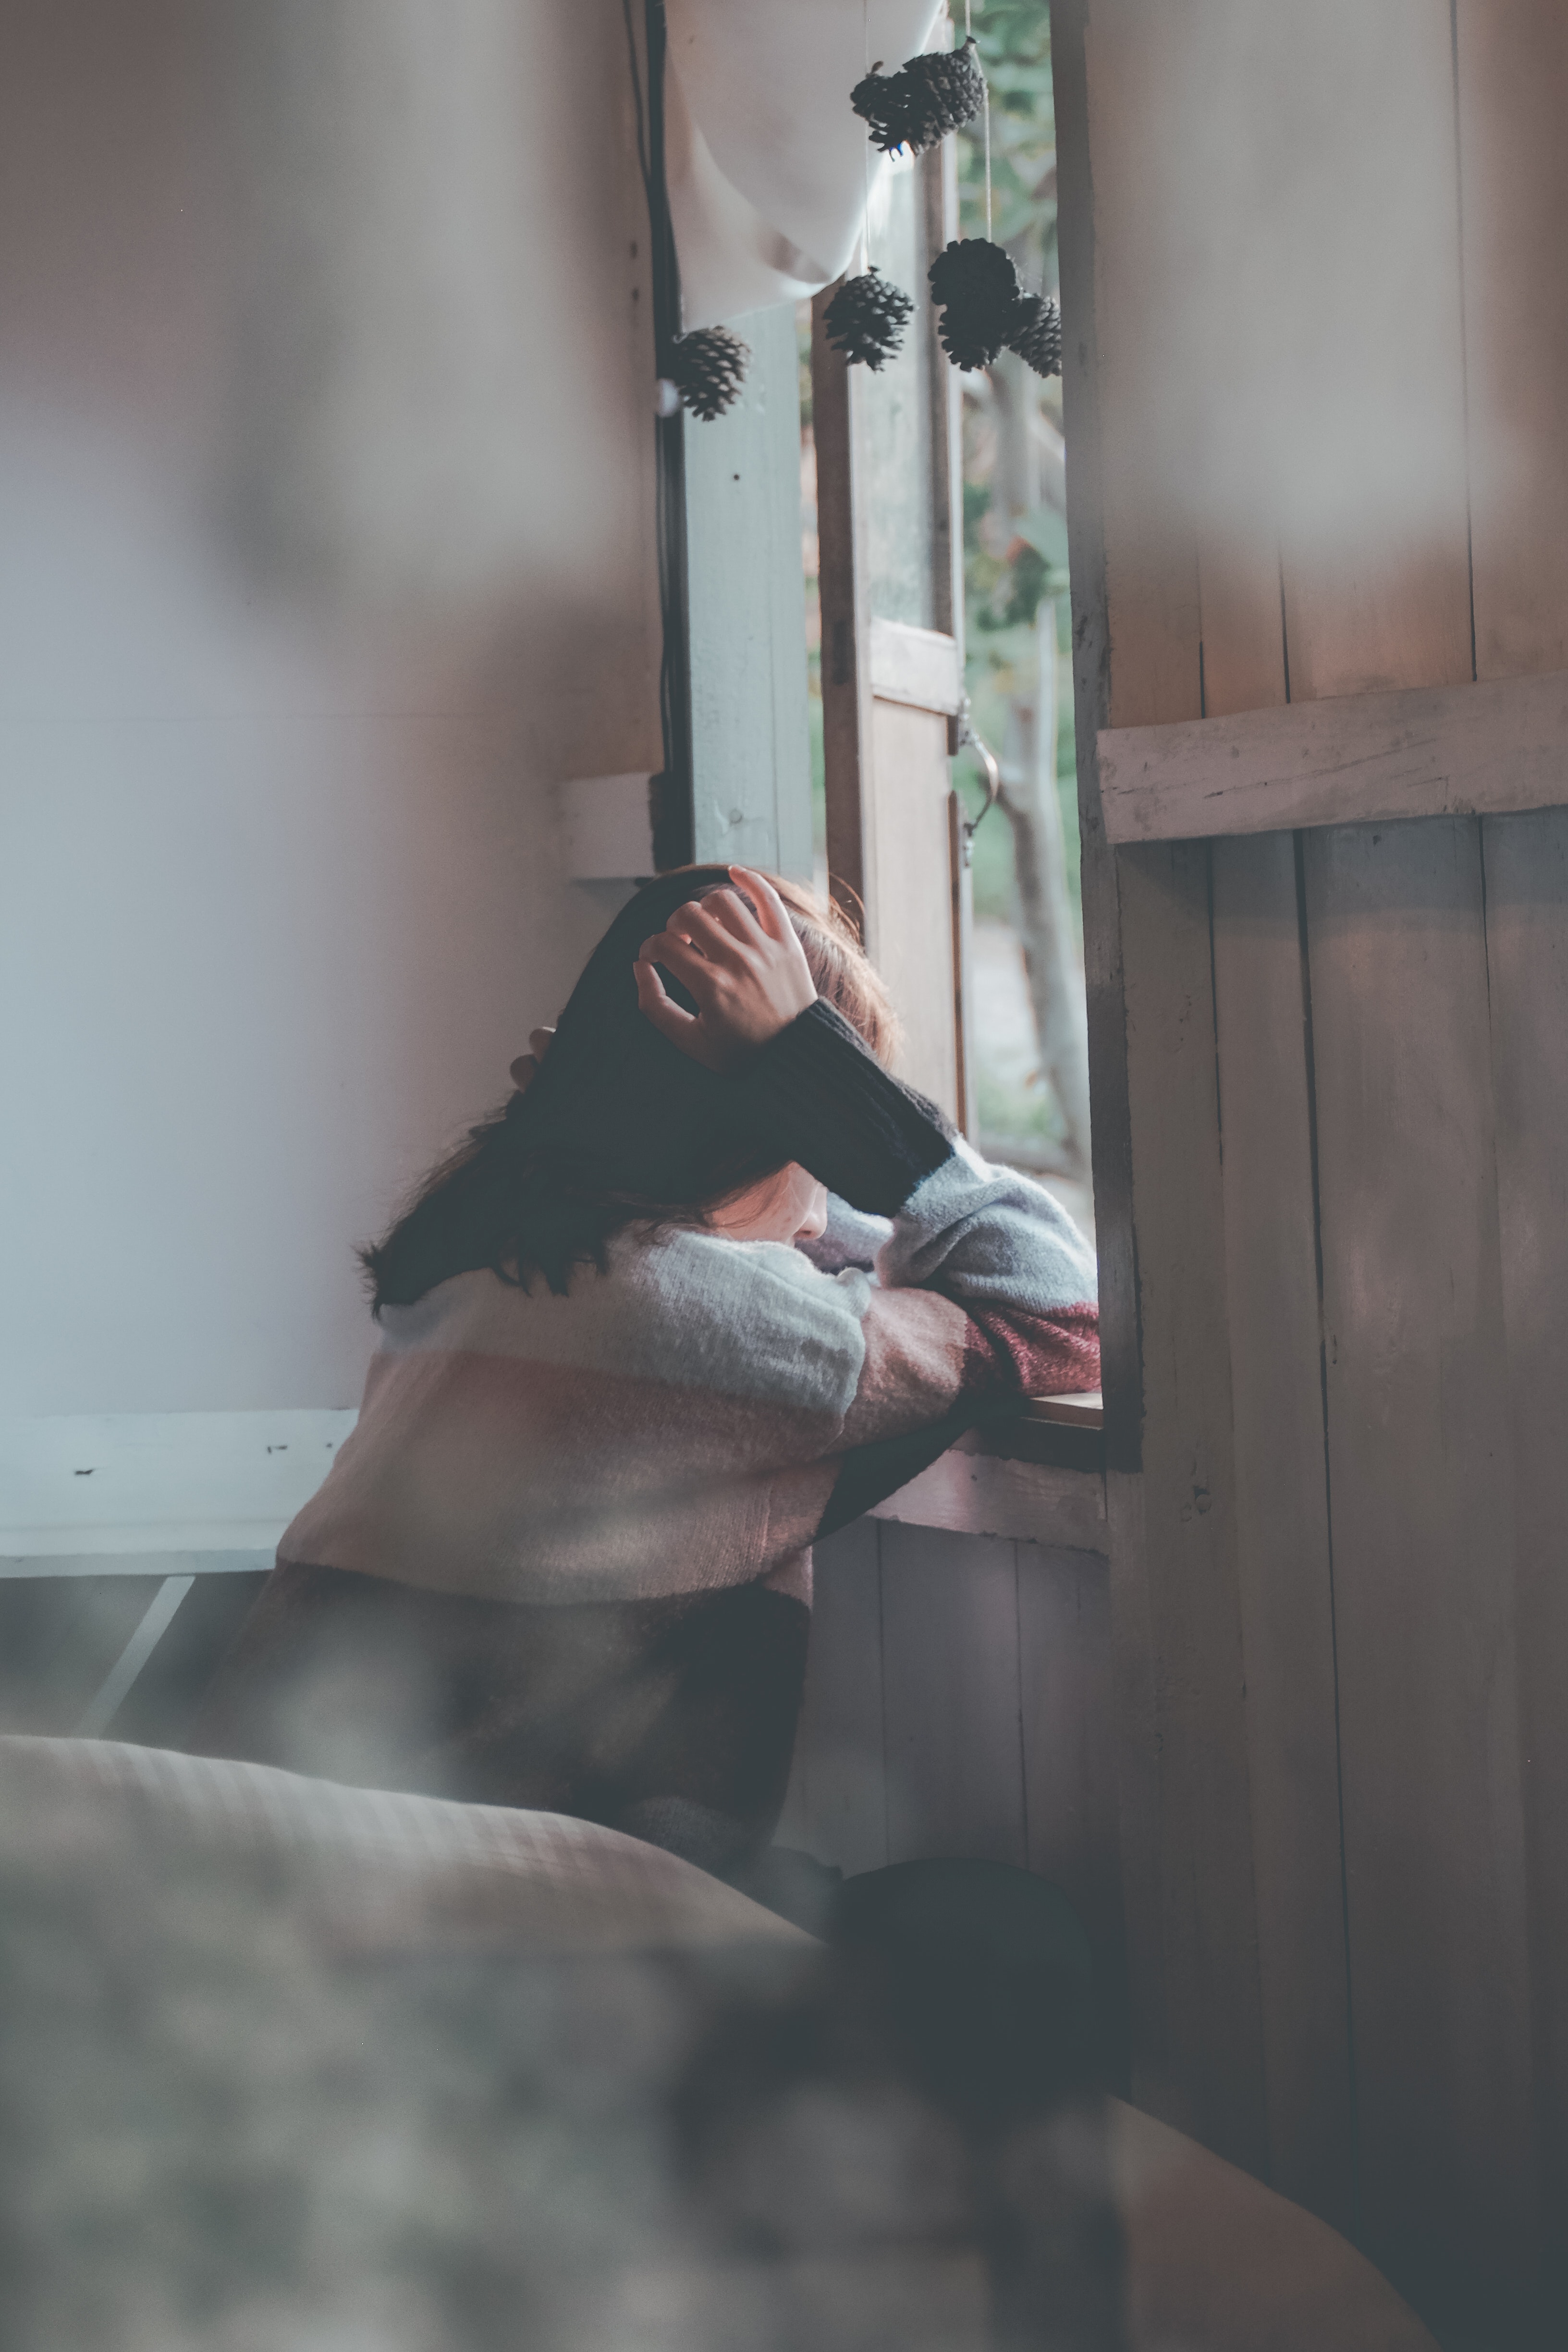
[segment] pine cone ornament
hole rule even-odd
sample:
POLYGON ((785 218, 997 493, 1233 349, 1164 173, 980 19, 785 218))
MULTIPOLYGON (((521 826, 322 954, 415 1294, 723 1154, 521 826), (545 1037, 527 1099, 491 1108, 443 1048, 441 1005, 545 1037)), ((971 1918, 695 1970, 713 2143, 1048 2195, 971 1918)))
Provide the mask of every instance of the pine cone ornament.
POLYGON ((982 110, 987 87, 979 63, 975 40, 972 36, 952 52, 927 52, 910 59, 896 78, 905 84, 902 119, 904 141, 916 152, 938 142, 947 133, 973 121, 982 110))
POLYGON ((1007 339, 1007 346, 1041 377, 1061 374, 1062 336, 1059 307, 1055 298, 1025 295, 1019 306, 1018 320, 1007 339))
POLYGON ((889 280, 873 264, 867 273, 845 280, 827 307, 824 321, 829 345, 841 352, 849 364, 862 363, 876 371, 900 349, 908 321, 915 308, 912 298, 889 280))
POLYGON ((1002 248, 987 239, 968 239, 952 241, 931 264, 927 275, 933 300, 940 308, 939 336, 952 363, 969 372, 990 365, 1016 331, 1024 301, 1015 263, 1002 248))
POLYGON ((853 111, 869 125, 874 143, 886 153, 900 148, 905 139, 905 106, 907 89, 902 68, 890 75, 882 75, 879 59, 849 93, 853 111))
POLYGON ((703 421, 711 421, 730 408, 739 395, 751 355, 749 346, 723 327, 708 327, 678 338, 673 349, 670 373, 685 406, 703 421))
POLYGON ((852 110, 869 124, 874 143, 886 153, 906 145, 916 152, 937 142, 945 133, 972 121, 984 103, 985 85, 973 37, 954 51, 920 54, 889 76, 880 73, 880 60, 850 92, 852 110))

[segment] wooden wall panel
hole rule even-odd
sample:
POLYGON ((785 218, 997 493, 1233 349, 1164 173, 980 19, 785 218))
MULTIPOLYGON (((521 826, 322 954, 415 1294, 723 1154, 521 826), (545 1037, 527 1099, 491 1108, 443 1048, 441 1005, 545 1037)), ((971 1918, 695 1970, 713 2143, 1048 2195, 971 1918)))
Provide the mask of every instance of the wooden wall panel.
POLYGON ((877 1522, 861 1518, 816 1547, 813 1619, 806 1682, 789 1792, 775 1839, 782 1844, 800 1848, 850 1875, 884 1865, 889 1861, 884 1757, 881 1585, 877 1522))
MULTIPOLYGON (((1237 1528, 1270 2183, 1342 2228, 1352 2221, 1354 2156, 1340 1823, 1331 1562, 1329 1538, 1310 1054, 1294 837, 1286 834, 1212 843, 1212 939, 1219 1086, 1226 1304, 1231 1353, 1237 1528)), ((1248 535, 1237 523, 1200 543, 1205 716, 1279 707, 1287 700, 1281 580, 1277 542, 1266 512, 1248 535)), ((1221 415, 1232 386, 1215 388, 1221 415)))
POLYGON ((1108 1570, 1100 1554, 866 1518, 817 1546, 812 1645, 792 1783, 776 1837, 853 1874, 893 1861, 935 1855, 984 1856, 1027 1867, 1057 1881, 1079 1908, 1097 1949, 1118 1983, 1122 1965, 1108 1570))
POLYGON ((1140 1862, 1145 1959, 1160 1969, 1156 2009, 1133 1956, 1134 2092, 1172 2122, 1255 2171, 1266 2164, 1255 1893, 1246 1730, 1206 844, 1130 849, 1119 855, 1139 1314, 1143 1372, 1141 1494, 1108 1481, 1112 1587, 1127 1729, 1141 1752, 1139 1792, 1152 1812, 1123 1830, 1140 1862), (1142 1648, 1146 1665, 1126 1659, 1127 1645, 1142 1648))
POLYGON ((1354 2167, 1336 1712, 1332 1565, 1330 1547, 1309 1044, 1293 835, 1283 834, 1214 844, 1214 956, 1222 1109, 1226 1283, 1232 1354, 1237 1534, 1271 2184, 1343 2228, 1352 2220, 1354 2167))
POLYGON ((1489 821, 1483 829, 1488 971, 1507 1370, 1502 1401, 1510 1439, 1517 1552, 1518 1648, 1531 1906, 1531 1958, 1535 2024, 1534 2067, 1542 2159, 1544 2219, 1561 2261, 1568 2240, 1568 1714, 1563 1700, 1568 1650, 1568 810, 1489 821))
POLYGON ((1198 555, 1169 395, 1171 283, 1163 255, 1143 232, 1165 203, 1170 89, 1184 33, 1166 13, 1074 0, 1054 11, 1068 475, 1097 1221, 1100 1249, 1118 1756, 1135 2096, 1237 2161, 1260 2168, 1265 2144, 1232 1469, 1206 850, 1111 853, 1105 840, 1092 758, 1095 729, 1200 716, 1202 700, 1198 555))
POLYGON ((1017 1595, 1026 1859, 1029 1869, 1060 1885, 1082 1917, 1103 1970, 1120 1971, 1123 1934, 1117 1811, 1109 1581, 1105 1560, 1095 1554, 1020 1543, 1016 1548, 1017 1595))
POLYGON ((1479 2269, 1527 2263, 1535 2218, 1530 2006, 1552 2116, 1568 2105, 1568 2033, 1553 2021, 1568 1971, 1568 1739, 1557 1689, 1568 1641, 1568 1454, 1557 1431, 1568 1371, 1554 1307, 1568 1286, 1568 815, 1398 824, 1111 855, 1099 809, 1092 731, 1343 695, 1568 668, 1568 289, 1558 254, 1568 207, 1568 19, 1557 0, 1413 0, 1262 16, 1229 0, 1169 12, 1146 0, 1060 0, 1053 11, 1087 932, 1110 1454, 1108 1496, 1122 1832, 1140 2095, 1247 2163, 1342 2219, 1357 2177, 1373 2242, 1439 2242, 1479 2269), (1521 1738, 1521 1647, 1533 1861, 1527 1913, 1521 1738))
POLYGON ((1439 2235, 1462 2212, 1471 2242, 1500 2261, 1530 2238, 1531 2116, 1512 1565, 1513 1541, 1479 827, 1436 819, 1415 826, 1345 828, 1308 837, 1306 864, 1316 1076, 1346 1865, 1363 2212, 1370 2242, 1383 2247, 1439 2235))
MULTIPOLYGON (((1562 1432, 1568 1381, 1568 811, 1485 822, 1482 836, 1507 1373, 1518 1551, 1519 1647, 1531 1901, 1531 1971, 1546 2233, 1563 2266, 1568 2240, 1568 1721, 1561 1696, 1568 1652, 1568 1453, 1562 1432)), ((1568 663, 1568 280, 1562 266, 1563 223, 1568 217, 1568 15, 1556 0, 1458 0, 1456 18, 1464 230, 1476 669, 1482 679, 1562 668, 1568 663)))
POLYGON ((1023 1866, 1026 1857, 1024 1814, 1016 1550, 1011 1542, 881 1523, 889 1860, 936 1855, 974 1855, 1023 1866))
MULTIPOLYGON (((1293 839, 1288 833, 1255 842, 1216 841, 1212 847, 1212 940, 1219 1087, 1226 1306, 1231 1354, 1237 1569, 1241 1607, 1268 2135, 1268 2176, 1273 2185, 1343 2226, 1351 2217, 1353 2163, 1335 1727, 1331 1571, 1328 1538, 1308 1041, 1293 839)), ((1247 533, 1237 522, 1199 541, 1205 716, 1281 706, 1287 698, 1281 582, 1277 540, 1266 512, 1247 533)), ((1227 389, 1215 388, 1222 416, 1227 389)))
POLYGON ((1568 444, 1564 436, 1564 400, 1568 395, 1568 279, 1563 268, 1563 237, 1568 212, 1568 15, 1557 0, 1456 0, 1473 565, 1476 675, 1486 678, 1568 668, 1568 444))
MULTIPOLYGON (((1511 1485, 1502 1411, 1504 1353, 1479 825, 1436 823, 1349 828, 1303 836, 1326 1340, 1325 1363, 1353 2074, 1363 2226, 1373 2246, 1434 2247, 1461 2214, 1472 2253, 1500 2263, 1530 2244, 1531 2168, 1526 1948, 1511 1573, 1511 1485)), ((1371 479, 1363 514, 1341 513, 1331 535, 1299 516, 1282 558, 1291 698, 1460 683, 1472 676, 1464 354, 1452 38, 1444 11, 1408 4, 1400 10, 1402 201, 1419 199, 1390 251, 1422 295, 1418 333, 1394 332, 1403 288, 1340 321, 1338 364, 1407 412, 1428 450, 1419 493, 1389 501, 1371 479)), ((1369 144, 1380 100, 1369 93, 1369 144)))

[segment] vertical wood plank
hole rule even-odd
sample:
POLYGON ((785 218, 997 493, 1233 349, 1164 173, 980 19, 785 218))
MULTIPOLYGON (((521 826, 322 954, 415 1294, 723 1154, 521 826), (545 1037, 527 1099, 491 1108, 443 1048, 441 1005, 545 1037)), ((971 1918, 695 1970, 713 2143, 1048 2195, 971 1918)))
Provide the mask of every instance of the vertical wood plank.
POLYGON ((1064 372, 1097 1224, 1100 1255, 1118 1772, 1129 1956, 1134 2095, 1237 2161, 1260 2170, 1265 2158, 1261 2043, 1241 1668, 1206 849, 1110 852, 1100 815, 1092 743, 1096 728, 1199 716, 1202 697, 1198 557, 1181 430, 1171 431, 1171 280, 1161 239, 1148 231, 1172 206, 1169 95, 1185 33, 1167 14, 1123 0, 1063 0, 1053 11, 1064 322, 1064 372))
POLYGON ((876 699, 872 706, 871 760, 863 788, 868 948, 900 1013, 902 1034, 896 1065, 899 1075, 933 1099, 955 1123, 963 1123, 953 924, 941 919, 952 906, 953 882, 950 818, 951 786, 946 718, 938 712, 876 699))
POLYGON ((1014 1544, 881 1522, 889 1861, 937 1856, 973 1856, 1023 1866, 1026 1861, 1019 1707, 1017 1581, 1014 1544))
POLYGON ((1319 832, 1306 837, 1348 1906, 1363 2219, 1369 2243, 1388 2250, 1462 2238, 1503 2269, 1525 2257, 1533 2222, 1528 1989, 1512 1574, 1513 1543, 1479 833, 1473 822, 1436 822, 1319 832))
POLYGON ((1563 1428, 1568 1391, 1568 810, 1490 820, 1484 828, 1487 944, 1507 1370, 1505 1394, 1514 1491, 1521 1720, 1531 1902, 1531 1950, 1544 2223, 1561 2264, 1568 2241, 1568 1722, 1562 1696, 1568 1660, 1568 1454, 1563 1428))
POLYGON ((1294 836, 1281 834, 1214 843, 1214 954, 1222 1101, 1226 1281, 1234 1381, 1236 1493, 1271 2184, 1342 2228, 1353 2219, 1353 2143, 1340 1825, 1333 1615, 1322 1391, 1309 1066, 1294 836))
MULTIPOLYGON (((1568 1392, 1568 811, 1485 822, 1482 833, 1509 1412, 1516 1511, 1521 1691, 1531 1901, 1531 1972, 1546 2234, 1561 2273, 1568 2260, 1568 1733, 1561 1693, 1568 1651, 1568 1453, 1563 1443, 1563 1402, 1568 1392)), ((1458 0, 1457 28, 1469 410, 1475 655, 1480 678, 1568 667, 1568 284, 1561 262, 1563 220, 1568 217, 1568 16, 1556 0, 1458 0)))
POLYGON ((1019 1654, 1027 1868, 1059 1885, 1079 1913, 1102 1967, 1118 1959, 1123 1937, 1116 1780, 1109 1576, 1104 1560, 1092 1554, 1022 1543, 1016 1547, 1019 1654))
POLYGON ((1568 444, 1563 426, 1568 390, 1568 283, 1561 261, 1568 197, 1568 147, 1563 130, 1568 104, 1568 15, 1556 0, 1456 0, 1471 498, 1476 675, 1489 677, 1568 668, 1568 444))
MULTIPOLYGON (((1119 855, 1140 1322, 1144 1380, 1142 1496, 1127 1518, 1113 1480, 1108 1483, 1114 1604, 1125 1621, 1117 1640, 1143 1646, 1151 1662, 1146 1717, 1135 1735, 1152 1757, 1143 1768, 1155 1812, 1142 1827, 1143 1870, 1155 1874, 1163 2011, 1162 2042, 1147 2043, 1142 2096, 1206 2145, 1258 2172, 1266 2166, 1261 2016, 1244 1691, 1206 844, 1143 846, 1119 855)), ((1135 2031, 1141 1994, 1133 1971, 1135 2031)))
POLYGON ((1309 226, 1345 261, 1345 283, 1321 289, 1336 306, 1325 340, 1336 381, 1360 394, 1336 409, 1338 442, 1326 435, 1300 454, 1323 484, 1324 496, 1296 496, 1282 530, 1290 698, 1294 700, 1406 686, 1456 683, 1471 677, 1465 394, 1452 40, 1449 9, 1430 0, 1383 0, 1378 9, 1336 9, 1334 32, 1325 39, 1311 24, 1298 64, 1333 111, 1333 188, 1328 210, 1309 226))
POLYGON ((826 845, 830 893, 858 930, 863 926, 867 879, 861 817, 862 772, 869 761, 870 697, 868 635, 869 617, 865 600, 856 484, 853 387, 848 363, 826 339, 826 314, 837 286, 815 297, 812 307, 813 432, 816 444, 826 845))
MULTIPOLYGON (((1233 1383, 1237 1530, 1267 2102, 1268 2176, 1272 2185, 1342 2228, 1353 2221, 1353 2119, 1339 1814, 1339 1766, 1308 1031, 1293 836, 1282 834, 1212 844, 1214 984, 1220 1098, 1226 1295, 1233 1383)), ((1206 714, 1279 707, 1288 698, 1279 553, 1266 520, 1247 533, 1240 495, 1227 501, 1229 526, 1205 533, 1199 551, 1206 714)), ((1215 387, 1220 420, 1242 393, 1228 382, 1215 387)))
MULTIPOLYGON (((1479 826, 1449 823, 1350 829, 1305 836, 1348 1929, 1362 2214, 1368 2242, 1395 2260, 1455 2251, 1503 2270, 1525 2259, 1533 2222, 1527 1969, 1512 1576, 1512 1498, 1502 1400, 1505 1360, 1479 826)), ((1400 16, 1366 19, 1368 43, 1398 31, 1398 89, 1368 87, 1364 153, 1378 173, 1377 128, 1398 128, 1400 233, 1366 261, 1362 299, 1344 325, 1338 364, 1397 398, 1426 446, 1419 495, 1393 511, 1369 472, 1364 513, 1331 537, 1300 515, 1284 553, 1291 697, 1458 682, 1472 675, 1466 400, 1453 41, 1448 12, 1397 0, 1400 16)))
POLYGON ((1199 544, 1199 580, 1203 669, 1203 715, 1210 717, 1276 707, 1286 702, 1283 602, 1277 537, 1268 529, 1244 536, 1234 530, 1202 534, 1199 544))
POLYGON ((686 426, 684 451, 690 679, 694 858, 700 862, 742 862, 809 877, 812 860, 807 682, 800 547, 800 438, 797 354, 793 313, 782 306, 755 314, 746 328, 752 353, 741 397, 721 418, 686 426))
POLYGON ((883 1744, 883 1690, 880 1583, 877 1523, 862 1518, 816 1546, 813 1618, 807 1672, 791 1780, 776 1842, 802 1849, 849 1874, 883 1866, 889 1859, 883 1744))

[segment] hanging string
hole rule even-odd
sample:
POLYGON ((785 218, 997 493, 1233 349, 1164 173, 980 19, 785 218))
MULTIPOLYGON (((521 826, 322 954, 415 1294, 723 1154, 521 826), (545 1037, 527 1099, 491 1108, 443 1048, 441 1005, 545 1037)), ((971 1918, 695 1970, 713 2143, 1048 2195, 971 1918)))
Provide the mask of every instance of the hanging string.
MULTIPOLYGON (((972 37, 972 19, 971 0, 964 0, 964 33, 966 41, 972 37)), ((987 211, 987 236, 989 236, 989 205, 987 211)), ((960 209, 962 209, 962 200, 960 200, 960 209)), ((962 224, 959 231, 962 236, 962 224)))
MULTIPOLYGON (((993 228, 993 200, 991 138, 988 81, 986 81, 983 101, 983 124, 985 237, 991 240, 993 228)), ((973 37, 972 0, 964 0, 964 32, 966 41, 973 37)))
MULTIPOLYGON (((864 266, 868 272, 871 268, 870 227, 869 213, 870 194, 869 142, 863 143, 863 226, 864 266)), ((868 26, 868 0, 862 0, 863 47, 864 72, 868 79, 870 72, 868 26)))

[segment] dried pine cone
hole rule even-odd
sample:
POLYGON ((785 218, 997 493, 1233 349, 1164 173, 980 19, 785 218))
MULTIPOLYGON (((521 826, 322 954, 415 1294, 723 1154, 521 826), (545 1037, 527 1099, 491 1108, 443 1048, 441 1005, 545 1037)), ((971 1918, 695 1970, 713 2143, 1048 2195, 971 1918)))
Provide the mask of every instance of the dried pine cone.
POLYGON ((906 135, 905 112, 908 88, 902 68, 890 75, 882 75, 879 59, 849 93, 853 111, 869 124, 874 143, 886 153, 901 147, 906 135))
POLYGON ((973 120, 984 105, 985 86, 973 37, 954 51, 919 54, 890 76, 880 73, 880 60, 850 92, 852 108, 870 126, 875 145, 889 153, 907 145, 915 152, 937 142, 945 133, 973 120))
POLYGON ((673 348, 670 373, 685 406, 703 421, 711 421, 729 408, 739 395, 751 353, 744 342, 723 327, 708 327, 679 338, 673 348))
POLYGON ((902 121, 904 142, 917 152, 940 141, 942 136, 975 119, 984 103, 986 87, 973 36, 952 52, 927 52, 910 59, 896 79, 903 82, 902 121))
POLYGON ((1062 336, 1059 307, 1055 298, 1025 295, 1021 301, 1015 328, 1007 339, 1007 346, 1043 378, 1061 374, 1062 336))
POLYGON ((875 371, 900 348, 908 320, 915 309, 912 299, 872 265, 867 273, 844 280, 824 315, 827 341, 850 364, 864 363, 875 371))
POLYGON ((1015 264, 1003 249, 987 239, 952 241, 929 267, 928 278, 934 301, 942 310, 938 331, 942 346, 953 364, 965 372, 988 366, 1009 340, 1018 321, 1023 298, 1015 264))

